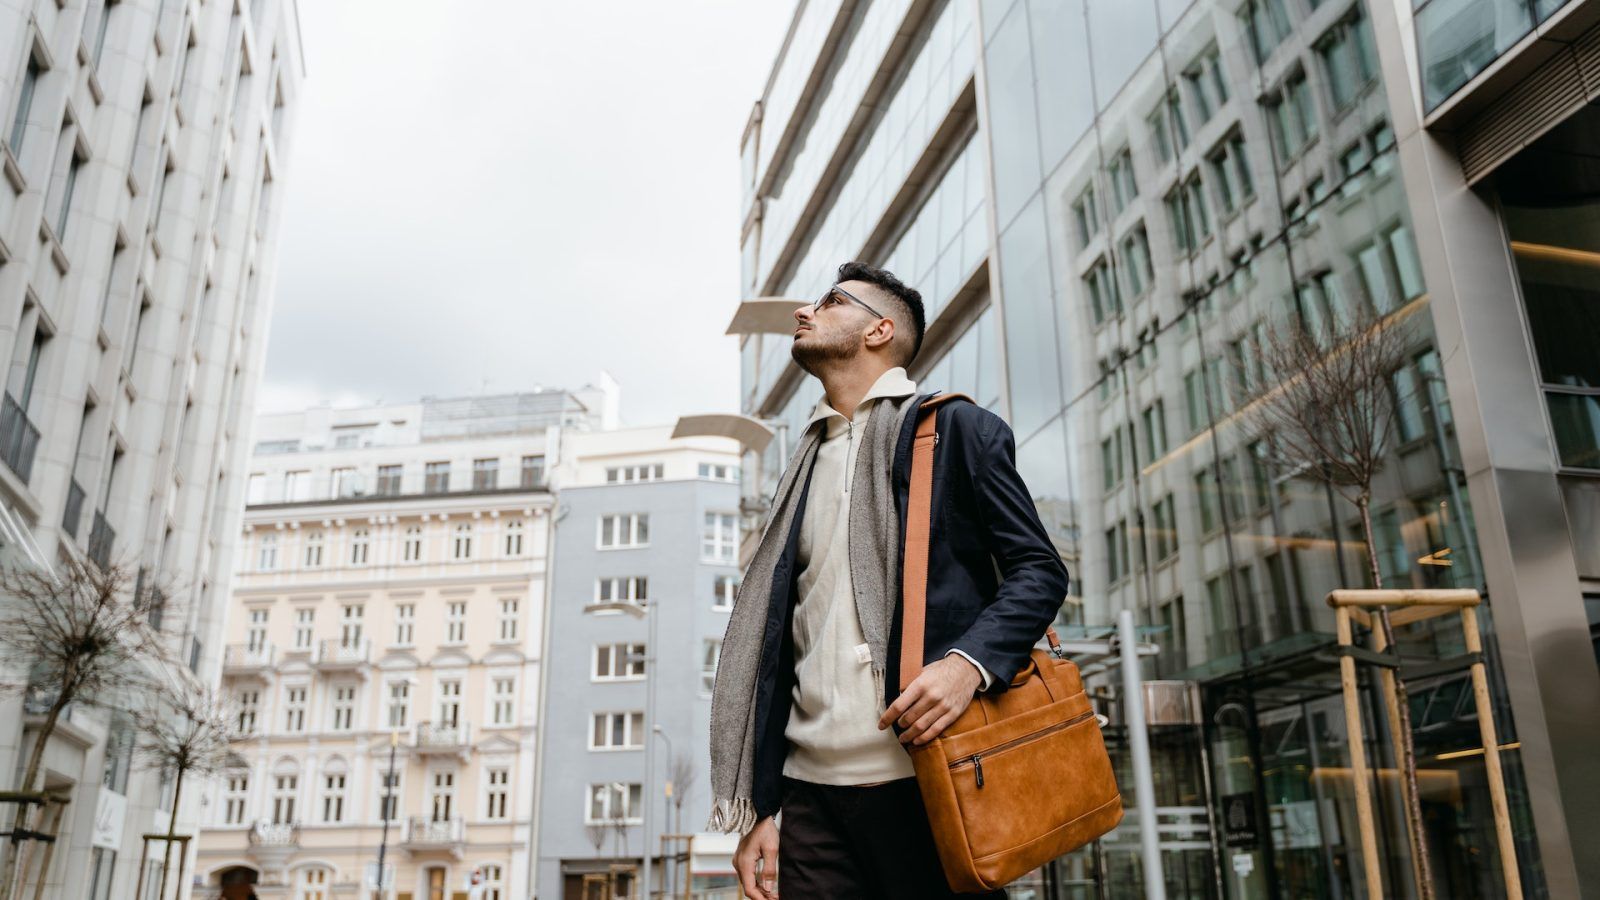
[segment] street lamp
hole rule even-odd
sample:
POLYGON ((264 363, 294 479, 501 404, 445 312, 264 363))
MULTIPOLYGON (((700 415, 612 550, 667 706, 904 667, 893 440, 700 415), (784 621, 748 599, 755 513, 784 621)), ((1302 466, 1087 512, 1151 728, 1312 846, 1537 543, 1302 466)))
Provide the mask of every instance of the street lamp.
MULTIPOLYGON (((666 775, 663 786, 663 834, 672 834, 674 830, 670 822, 675 786, 673 780, 675 773, 673 747, 672 741, 660 725, 656 724, 652 728, 653 734, 667 743, 666 775)), ((671 878, 672 863, 666 858, 664 852, 663 867, 664 886, 674 884, 671 878)), ((663 852, 665 847, 663 839, 663 852)))
MULTIPOLYGON (((646 665, 646 689, 645 730, 647 735, 654 730, 656 687, 659 675, 654 670, 657 639, 656 635, 658 615, 651 615, 657 604, 650 600, 624 601, 598 601, 585 607, 585 612, 619 611, 648 621, 645 661, 646 665)), ((653 802, 654 741, 646 740, 644 784, 641 792, 642 800, 641 818, 643 839, 641 880, 643 900, 649 899, 652 871, 651 844, 648 832, 653 802)))
POLYGON ((396 750, 399 742, 399 730, 391 730, 388 769, 385 780, 385 796, 382 813, 382 830, 375 881, 375 897, 379 900, 384 897, 385 863, 389 823, 393 810, 394 771, 396 750))

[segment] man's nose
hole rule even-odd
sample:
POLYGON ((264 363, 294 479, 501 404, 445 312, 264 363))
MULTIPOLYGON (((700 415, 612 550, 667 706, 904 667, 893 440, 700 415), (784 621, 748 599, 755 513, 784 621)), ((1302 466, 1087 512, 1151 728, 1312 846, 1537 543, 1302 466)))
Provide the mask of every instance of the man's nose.
POLYGON ((795 309, 794 316, 799 323, 803 325, 808 325, 813 315, 814 311, 812 306, 808 304, 795 309))

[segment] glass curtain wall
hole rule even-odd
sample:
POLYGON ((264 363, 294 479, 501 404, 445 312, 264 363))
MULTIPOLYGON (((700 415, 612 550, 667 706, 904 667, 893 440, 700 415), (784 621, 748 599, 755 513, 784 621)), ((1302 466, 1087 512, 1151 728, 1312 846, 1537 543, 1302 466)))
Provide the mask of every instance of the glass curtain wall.
MULTIPOLYGON (((1169 0, 986 0, 980 3, 992 193, 998 232, 999 307, 1019 464, 1075 581, 1057 627, 1097 635, 1129 608, 1161 649, 1144 676, 1197 682, 1203 695, 1204 729, 1157 733, 1158 792, 1169 897, 1365 897, 1328 590, 1370 585, 1369 550, 1386 587, 1481 587, 1465 484, 1451 468, 1458 457, 1366 6, 1361 0, 1250 0, 1240 3, 1169 0), (1395 419, 1372 494, 1373 546, 1369 548, 1354 503, 1271 454, 1251 411, 1288 373, 1268 371, 1262 353, 1272 329, 1292 322, 1329 335, 1369 315, 1403 339, 1406 353, 1386 384, 1395 419)), ((1440 897, 1501 896, 1493 822, 1465 671, 1411 681, 1411 703, 1430 860, 1440 897)), ((1035 878, 1039 896, 1090 896, 1143 897, 1135 828, 1126 827, 1035 878)), ((1414 894, 1387 715, 1369 691, 1364 704, 1368 758, 1377 769, 1379 846, 1388 893, 1414 894)), ((1458 625, 1449 617, 1401 628, 1401 651, 1410 659, 1449 658, 1465 651, 1458 625)), ((1497 688, 1513 816, 1528 822, 1513 723, 1497 688)), ((1529 897, 1542 892, 1530 827, 1519 827, 1521 869, 1529 897)), ((1115 726, 1107 734, 1119 756, 1123 738, 1115 726)), ((1129 800, 1133 779, 1119 759, 1129 800)))

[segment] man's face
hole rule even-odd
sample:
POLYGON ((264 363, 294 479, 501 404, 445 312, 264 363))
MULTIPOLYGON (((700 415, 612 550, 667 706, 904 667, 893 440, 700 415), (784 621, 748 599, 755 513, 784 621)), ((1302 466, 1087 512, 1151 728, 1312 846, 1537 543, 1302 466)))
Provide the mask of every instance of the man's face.
MULTIPOLYGON (((873 313, 835 291, 819 310, 813 303, 801 306, 794 313, 796 323, 790 355, 804 371, 817 376, 817 365, 830 361, 847 361, 862 352, 866 333, 880 320, 873 313)), ((840 283, 839 287, 875 307, 879 305, 874 286, 866 282, 850 281, 840 283)))

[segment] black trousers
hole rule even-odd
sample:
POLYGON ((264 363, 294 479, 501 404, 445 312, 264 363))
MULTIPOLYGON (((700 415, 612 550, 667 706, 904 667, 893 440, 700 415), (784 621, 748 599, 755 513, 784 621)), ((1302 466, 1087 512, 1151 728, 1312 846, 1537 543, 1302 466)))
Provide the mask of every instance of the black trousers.
POLYGON ((783 900, 880 900, 884 898, 911 900, 982 897, 1003 900, 1008 896, 1003 889, 981 894, 958 894, 949 887, 939 861, 924 806, 915 778, 906 778, 871 786, 842 786, 820 785, 784 777, 778 857, 778 891, 783 900))

